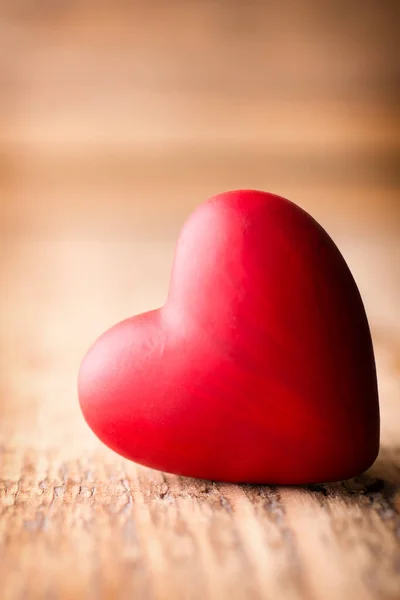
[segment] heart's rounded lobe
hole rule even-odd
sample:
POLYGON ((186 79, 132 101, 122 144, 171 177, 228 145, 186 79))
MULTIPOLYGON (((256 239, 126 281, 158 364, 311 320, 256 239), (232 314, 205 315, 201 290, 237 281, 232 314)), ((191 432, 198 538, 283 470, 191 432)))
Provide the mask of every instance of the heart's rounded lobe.
POLYGON ((330 237, 307 213, 286 199, 267 193, 245 190, 222 194, 201 205, 186 222, 178 242, 167 303, 161 309, 127 319, 103 334, 86 355, 79 373, 79 398, 86 421, 103 442, 124 456, 149 467, 184 475, 235 482, 296 484, 344 479, 360 473, 374 462, 379 448, 379 408, 375 364, 369 326, 358 289, 344 259, 330 237))

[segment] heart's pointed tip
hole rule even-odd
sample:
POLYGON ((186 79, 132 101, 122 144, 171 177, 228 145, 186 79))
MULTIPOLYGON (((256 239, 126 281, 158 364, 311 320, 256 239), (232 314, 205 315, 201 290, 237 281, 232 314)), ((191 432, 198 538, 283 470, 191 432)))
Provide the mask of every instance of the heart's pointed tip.
POLYGON ((83 358, 78 375, 78 397, 85 420, 96 435, 112 449, 142 465, 186 476, 234 483, 296 485, 340 480, 358 475, 373 465, 379 446, 379 412, 373 354, 368 325, 355 284, 339 252, 324 231, 295 204, 277 195, 250 189, 225 192, 210 199, 206 209, 193 213, 178 250, 167 310, 146 313, 116 325, 100 337, 83 358))
POLYGON ((378 457, 379 443, 373 452, 366 453, 363 459, 356 464, 351 465, 344 463, 333 468, 331 466, 314 473, 304 472, 298 469, 288 474, 285 470, 278 472, 274 469, 272 474, 268 464, 255 475, 249 460, 249 468, 240 474, 234 474, 235 470, 232 463, 226 464, 216 473, 212 466, 208 470, 203 468, 199 464, 197 469, 193 468, 169 470, 167 466, 161 468, 153 467, 140 463, 151 471, 157 471, 178 477, 196 481, 201 481, 216 484, 227 484, 249 486, 286 486, 307 487, 313 485, 333 484, 347 481, 362 475, 372 467, 378 457))

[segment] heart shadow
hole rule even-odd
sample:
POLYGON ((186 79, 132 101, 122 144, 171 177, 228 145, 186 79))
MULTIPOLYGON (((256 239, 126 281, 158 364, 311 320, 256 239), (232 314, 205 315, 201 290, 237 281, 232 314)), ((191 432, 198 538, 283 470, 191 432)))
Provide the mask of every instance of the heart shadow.
POLYGON ((377 459, 372 467, 362 475, 341 483, 349 494, 356 495, 381 494, 385 499, 389 500, 400 488, 400 446, 383 447, 377 459))
POLYGON ((392 499, 400 489, 400 446, 391 447, 387 446, 381 449, 378 457, 373 466, 364 473, 351 479, 330 483, 312 484, 301 486, 284 486, 288 489, 293 488, 308 493, 317 494, 320 498, 324 497, 332 499, 337 498, 348 503, 368 503, 378 510, 382 518, 390 518, 396 510, 392 503, 392 499))
MULTIPOLYGON (((400 489, 400 446, 382 448, 378 457, 373 466, 364 473, 356 477, 338 482, 300 485, 272 485, 238 484, 250 501, 256 502, 263 499, 274 504, 279 501, 282 490, 292 490, 305 496, 311 495, 318 498, 319 502, 324 505, 326 501, 339 501, 349 505, 359 504, 375 509, 383 519, 390 519, 397 511, 393 503, 393 498, 400 489)), ((181 485, 190 487, 197 496, 201 492, 206 491, 206 495, 213 491, 218 491, 222 497, 230 496, 237 484, 217 482, 208 482, 204 480, 194 480, 190 478, 180 477, 181 485)))
POLYGON ((231 502, 237 497, 238 487, 249 500, 256 505, 261 502, 265 507, 270 506, 277 510, 284 510, 281 495, 283 490, 292 491, 303 496, 311 496, 318 500, 321 505, 331 502, 343 502, 348 505, 360 505, 374 509, 385 519, 391 518, 398 510, 394 505, 393 498, 400 489, 400 446, 394 447, 383 447, 374 465, 366 472, 351 479, 330 483, 299 485, 286 485, 236 484, 192 478, 163 473, 156 478, 152 470, 143 467, 139 468, 143 478, 142 483, 148 490, 151 497, 164 500, 179 497, 193 499, 200 503, 207 502, 221 504, 221 508, 232 509, 231 502))

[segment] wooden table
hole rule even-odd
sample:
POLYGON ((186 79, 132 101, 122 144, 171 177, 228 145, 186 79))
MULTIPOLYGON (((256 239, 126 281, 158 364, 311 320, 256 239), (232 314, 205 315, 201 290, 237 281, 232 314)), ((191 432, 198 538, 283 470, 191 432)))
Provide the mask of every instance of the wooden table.
MULTIPOLYGON (((369 260, 375 278, 369 287, 362 268, 371 247, 353 239, 341 245, 357 273, 369 307, 380 325, 373 328, 381 394, 383 438, 381 456, 369 473, 348 482, 302 487, 241 486, 187 479, 152 471, 121 459, 99 443, 84 422, 79 410, 75 387, 78 364, 89 343, 114 321, 163 302, 174 245, 172 241, 134 241, 128 237, 85 240, 80 236, 53 235, 35 230, 24 234, 13 231, 3 235, 1 317, 0 489, 0 597, 6 600, 54 598, 191 599, 241 599, 276 598, 310 600, 396 600, 400 590, 400 337, 394 327, 388 329, 383 317, 374 302, 385 295, 375 291, 378 271, 369 260)), ((379 272, 392 275, 386 241, 383 254, 375 244, 372 255, 380 258, 379 272)))
POLYGON ((5 600, 396 600, 400 597, 400 230, 398 162, 399 139, 396 54, 398 2, 348 4, 280 1, 163 2, 98 0, 32 3, 3 0, 0 13, 0 599, 5 600), (306 208, 328 229, 343 252, 359 284, 371 323, 378 367, 382 420, 382 453, 373 468, 361 477, 342 483, 301 487, 240 486, 180 478, 136 466, 105 449, 87 427, 79 410, 76 389, 77 368, 88 346, 106 327, 127 316, 162 305, 165 298, 174 246, 180 227, 192 209, 211 194, 242 187, 265 189, 289 197, 306 208))

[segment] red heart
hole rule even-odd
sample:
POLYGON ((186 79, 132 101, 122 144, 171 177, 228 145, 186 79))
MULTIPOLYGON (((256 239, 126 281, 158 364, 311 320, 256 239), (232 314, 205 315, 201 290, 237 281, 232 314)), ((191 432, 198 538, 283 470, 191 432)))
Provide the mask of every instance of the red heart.
POLYGON ((279 196, 255 191, 236 191, 218 195, 199 207, 185 224, 178 243, 168 300, 163 308, 122 321, 101 336, 84 358, 79 377, 79 397, 85 419, 101 440, 123 456, 150 467, 184 475, 235 482, 295 484, 344 479, 356 475, 372 465, 379 448, 379 410, 375 364, 368 323, 358 289, 344 259, 326 232, 305 211, 279 196))

